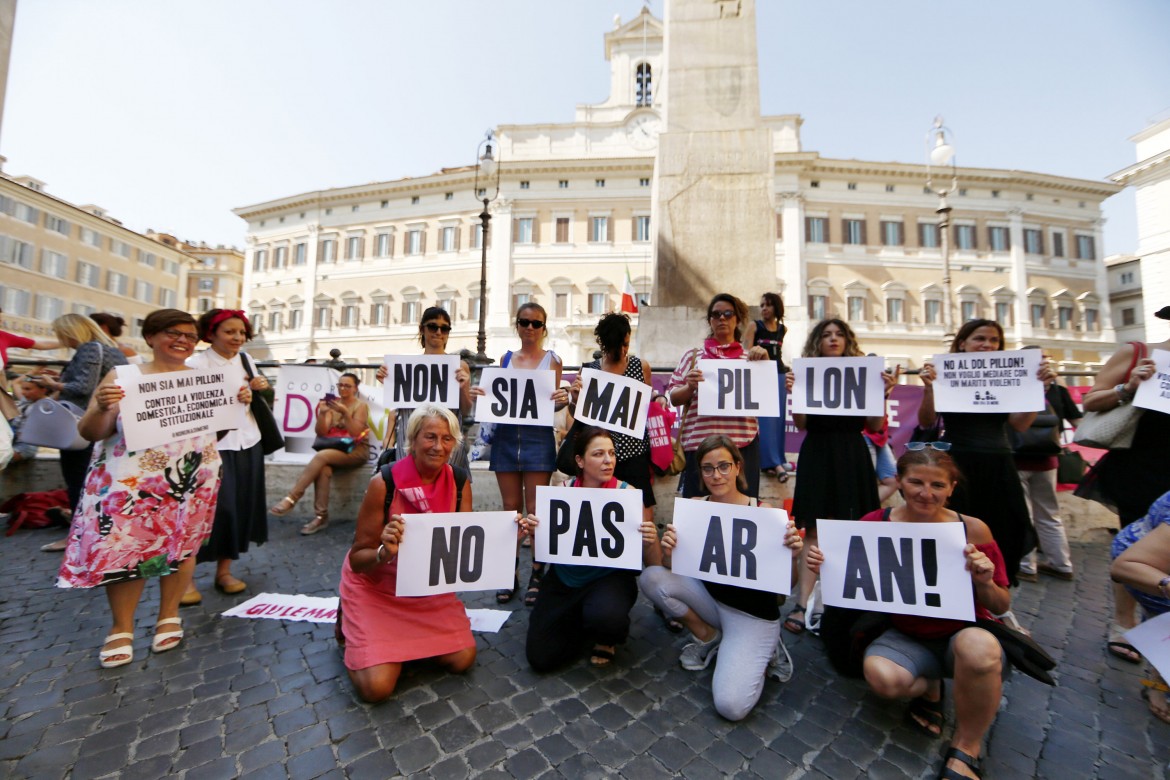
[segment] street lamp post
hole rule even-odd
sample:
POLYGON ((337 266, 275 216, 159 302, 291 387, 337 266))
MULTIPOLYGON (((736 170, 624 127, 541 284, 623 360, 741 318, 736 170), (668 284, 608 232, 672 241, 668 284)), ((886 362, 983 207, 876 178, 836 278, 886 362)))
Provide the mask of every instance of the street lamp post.
POLYGON ((487 255, 491 216, 489 210, 490 202, 496 198, 499 192, 500 168, 496 159, 493 155, 493 146, 495 142, 493 131, 489 129, 477 148, 477 164, 474 191, 475 197, 482 202, 480 244, 481 242, 481 273, 479 293, 479 327, 477 339, 477 353, 474 357, 475 363, 481 367, 491 362, 486 353, 486 285, 487 255))
POLYGON ((958 187, 954 148, 948 139, 949 129, 944 126, 942 116, 937 116, 927 136, 927 186, 939 199, 939 205, 936 212, 939 216, 939 225, 943 271, 943 321, 945 333, 944 340, 949 341, 955 333, 955 323, 953 313, 953 303, 949 237, 951 208, 947 199, 958 187), (934 173, 940 169, 945 173, 948 165, 950 169, 950 184, 937 187, 934 184, 934 173))

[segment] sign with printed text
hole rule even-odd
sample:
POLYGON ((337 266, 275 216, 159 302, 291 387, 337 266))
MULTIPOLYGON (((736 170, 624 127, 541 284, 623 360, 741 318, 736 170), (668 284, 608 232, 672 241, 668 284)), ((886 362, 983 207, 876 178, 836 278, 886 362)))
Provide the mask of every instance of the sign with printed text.
POLYGON ((1008 351, 947 353, 932 358, 937 378, 933 381, 935 409, 940 412, 1040 412, 1045 408, 1044 385, 1037 376, 1042 359, 1041 349, 1008 351))
POLYGON ((677 537, 677 543, 672 553, 672 570, 677 574, 705 581, 733 585, 785 595, 791 593, 792 551, 784 545, 789 516, 783 509, 742 506, 681 498, 675 500, 673 523, 677 537))
POLYGON ((867 522, 817 519, 818 544, 824 555, 820 576, 825 605, 900 614, 973 621, 975 616, 972 581, 963 551, 966 544, 965 527, 962 522, 940 523, 867 522))
POLYGON ((319 366, 281 365, 278 370, 278 379, 275 387, 276 399, 274 410, 277 421, 285 438, 298 437, 311 439, 315 437, 316 407, 327 393, 336 394, 336 382, 340 375, 336 370, 323 368, 319 366))
POLYGON ((555 371, 547 369, 519 369, 488 366, 482 370, 480 385, 485 391, 485 395, 477 397, 475 416, 476 422, 508 423, 517 425, 552 426, 554 422, 555 405, 552 397, 555 391, 555 371))
POLYGON ((880 417, 885 414, 884 382, 883 377, 884 359, 880 357, 830 357, 826 358, 794 358, 792 368, 794 375, 791 410, 795 414, 814 414, 819 415, 880 417))
POLYGON ((1153 350, 1150 356, 1155 361, 1155 374, 1148 379, 1141 382, 1135 395, 1133 402, 1135 406, 1170 414, 1170 351, 1160 350, 1153 350))
POLYGON ((697 360, 697 368, 703 373, 703 381, 698 383, 698 413, 705 416, 758 417, 780 417, 778 374, 774 363, 766 360, 755 361, 708 359, 697 360))
POLYGON ((241 367, 231 365, 212 369, 143 374, 136 365, 116 367, 117 383, 126 393, 119 405, 123 432, 128 450, 138 451, 203 435, 239 428, 246 417, 247 406, 238 402, 237 396, 246 379, 241 367))
POLYGON ((1158 671, 1164 679, 1170 679, 1170 611, 1143 622, 1126 632, 1125 637, 1158 671))
POLYGON ((426 403, 436 404, 449 409, 459 409, 459 386, 455 376, 461 364, 459 355, 384 355, 384 363, 387 368, 387 375, 383 385, 383 406, 388 409, 412 409, 426 403))
POLYGON ((221 615, 242 618, 287 620, 298 622, 335 623, 338 610, 339 597, 316 597, 299 594, 281 594, 264 592, 225 611, 221 615))
POLYGON ((510 589, 513 583, 517 532, 515 511, 496 511, 492 512, 415 514, 404 515, 404 530, 399 547, 396 592, 397 596, 423 596, 454 592, 510 589))
POLYGON ((586 367, 581 372, 582 387, 578 397, 573 419, 640 439, 644 435, 652 391, 651 386, 632 378, 586 367))
POLYGON ((637 489, 620 489, 538 486, 536 490, 536 516, 540 521, 534 533, 533 545, 534 559, 543 562, 597 566, 622 569, 641 570, 643 561, 640 525, 642 521, 642 491, 637 489))

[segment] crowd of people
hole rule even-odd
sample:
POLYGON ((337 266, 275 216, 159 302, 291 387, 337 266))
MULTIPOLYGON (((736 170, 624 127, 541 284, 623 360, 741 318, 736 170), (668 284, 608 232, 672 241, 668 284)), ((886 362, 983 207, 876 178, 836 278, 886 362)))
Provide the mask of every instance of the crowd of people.
MULTIPOLYGON (((787 682, 794 670, 780 631, 805 632, 809 599, 827 557, 818 544, 817 519, 913 523, 962 523, 967 543, 964 552, 978 619, 1022 630, 1011 611, 1011 588, 1042 573, 1064 581, 1074 578, 1067 538, 1056 507, 1054 462, 1065 423, 1075 426, 1082 417, 1045 354, 1035 377, 1046 388, 1043 412, 938 412, 935 403, 936 368, 928 361, 918 375, 924 389, 915 440, 891 466, 884 416, 793 415, 803 432, 791 518, 781 533, 793 559, 793 603, 782 621, 782 600, 770 592, 694 579, 671 570, 680 532, 671 522, 656 526, 650 441, 577 422, 566 432, 562 459, 551 426, 495 424, 490 459, 505 510, 515 513, 517 548, 513 586, 496 595, 505 604, 520 592, 519 544, 540 526, 535 492, 571 457, 566 487, 641 491, 642 570, 534 562, 523 600, 531 609, 525 653, 537 672, 556 671, 584 653, 599 668, 616 662, 640 590, 675 628, 691 634, 678 662, 694 672, 715 664, 711 691, 716 712, 734 722, 751 713, 769 677, 787 682)), ((247 379, 233 391, 242 405, 270 386, 243 349, 254 334, 244 312, 214 309, 199 317, 165 308, 147 316, 140 329, 151 353, 141 357, 116 340, 124 323, 71 313, 53 322, 56 343, 0 336, 0 349, 69 347, 75 352, 61 373, 45 370, 20 378, 25 396, 54 395, 84 410, 77 427, 89 447, 60 452, 71 522, 57 584, 74 589, 104 586, 112 618, 98 660, 107 669, 132 662, 134 614, 147 579, 158 576, 162 593, 150 650, 167 653, 184 640, 179 606, 201 601, 192 579, 196 562, 215 562, 214 587, 230 595, 248 589, 230 570, 243 552, 267 539, 264 462, 260 429, 250 409, 236 430, 195 436, 142 451, 128 450, 120 408, 126 377, 238 366, 247 379)), ((341 565, 338 636, 353 685, 361 698, 374 703, 391 697, 404 663, 429 658, 455 673, 472 667, 477 651, 465 610, 456 596, 401 597, 396 594, 399 544, 422 514, 473 511, 462 417, 483 393, 460 361, 458 409, 426 404, 399 412, 383 445, 394 453, 369 481, 357 520, 353 545, 341 565)), ((770 292, 761 299, 762 319, 751 321, 745 303, 731 294, 715 295, 706 309, 707 336, 681 356, 658 401, 679 408, 678 442, 686 458, 679 477, 679 496, 719 504, 768 508, 759 498, 762 477, 789 478, 783 419, 700 414, 701 360, 774 361, 782 409, 798 378, 783 362, 783 303, 770 292)), ((981 624, 897 614, 864 651, 861 672, 876 696, 908 700, 910 722, 932 737, 941 735, 946 714, 945 679, 951 678, 955 726, 941 777, 977 777, 982 740, 994 718, 1008 664, 998 635, 981 624)), ((1125 661, 1143 661, 1123 634, 1139 620, 1170 611, 1170 415, 1145 409, 1129 447, 1108 451, 1081 482, 1079 493, 1115 507, 1123 527, 1114 544, 1115 610, 1106 649, 1125 661)), ((289 514, 310 484, 316 488, 313 518, 300 532, 310 536, 328 526, 330 478, 336 468, 359 468, 368 462, 369 409, 358 394, 358 375, 347 372, 314 411, 319 449, 290 492, 267 512, 289 514)), ((553 408, 575 411, 583 380, 562 386, 560 357, 545 348, 547 312, 528 301, 515 312, 519 348, 502 355, 500 366, 554 372, 553 408)), ((1156 371, 1150 351, 1170 348, 1170 342, 1124 345, 1102 369, 1083 407, 1097 413, 1124 406, 1156 371)), ((650 365, 630 353, 631 323, 623 314, 606 314, 594 330, 601 356, 586 367, 651 385, 650 365)), ((847 321, 832 316, 813 325, 800 353, 805 359, 865 356, 847 321)), ((950 346, 950 353, 994 352, 1006 348, 1001 324, 980 318, 963 323, 950 346)), ((445 355, 451 319, 442 308, 431 307, 418 324, 424 355, 445 355)), ((1166 683, 1152 667, 1142 693, 1153 716, 1170 723, 1166 683)), ((887 399, 901 374, 896 365, 882 374, 887 399)))

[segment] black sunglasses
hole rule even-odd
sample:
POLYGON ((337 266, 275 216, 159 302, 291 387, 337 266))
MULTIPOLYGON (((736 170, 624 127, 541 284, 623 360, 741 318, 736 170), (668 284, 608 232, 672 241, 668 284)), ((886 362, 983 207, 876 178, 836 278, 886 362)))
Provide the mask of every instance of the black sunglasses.
POLYGON ((709 317, 712 319, 730 319, 736 317, 735 311, 731 310, 717 310, 710 313, 709 317))
POLYGON ((442 324, 435 322, 428 322, 423 325, 431 333, 441 332, 445 334, 450 333, 452 326, 448 324, 442 324))
POLYGON ((544 321, 524 318, 518 318, 516 321, 517 327, 522 328, 531 328, 539 330, 543 328, 545 324, 544 321))

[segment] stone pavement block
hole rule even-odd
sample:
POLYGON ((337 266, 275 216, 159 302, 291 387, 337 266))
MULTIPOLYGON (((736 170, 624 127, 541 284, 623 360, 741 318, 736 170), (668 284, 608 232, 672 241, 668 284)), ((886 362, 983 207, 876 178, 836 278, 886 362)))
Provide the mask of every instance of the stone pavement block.
POLYGON ((180 731, 180 738, 181 746, 185 748, 193 744, 212 738, 221 738, 223 734, 222 720, 208 720, 184 727, 180 731))
POLYGON ((580 719, 566 724, 562 732, 566 738, 580 749, 585 750, 606 736, 604 731, 597 725, 586 719, 580 719))
POLYGON ((329 745, 321 745, 308 751, 295 756, 288 760, 285 766, 290 780, 309 780, 323 776, 336 769, 337 765, 336 759, 329 745))
POLYGON ((137 742, 133 755, 135 761, 162 755, 173 756, 179 749, 179 733, 177 729, 148 737, 137 742))
POLYGON ((190 745, 174 756, 174 767, 176 771, 200 766, 223 756, 223 740, 219 738, 210 738, 203 741, 190 745))
POLYGON ((642 755, 625 764, 621 770, 621 776, 629 780, 663 780, 674 777, 676 775, 646 754, 642 755))
MULTIPOLYGON (((17 762, 14 774, 10 777, 65 776, 77 758, 80 742, 73 742, 45 747, 28 753, 17 762)), ((105 770, 102 774, 114 771, 124 763, 124 755, 112 756, 112 767, 105 770)), ((92 762, 87 758, 82 763, 92 763, 97 766, 106 767, 111 766, 111 761, 100 760, 92 762)))
POLYGON ((286 738, 287 749, 290 756, 296 756, 322 745, 328 745, 332 744, 327 726, 323 724, 315 724, 307 728, 289 734, 286 738))
POLYGON ((611 737, 602 740, 590 747, 588 753, 598 762, 611 770, 620 767, 635 757, 636 753, 627 745, 616 738, 611 737))
POLYGON ((730 774, 738 770, 745 762, 745 757, 731 746, 724 742, 716 742, 702 753, 702 757, 725 774, 730 774))
POLYGON ((616 732, 631 722, 633 718, 632 714, 622 707, 614 703, 607 703, 592 712, 589 717, 594 722, 606 730, 612 732, 616 732))
POLYGON ((222 778, 232 777, 237 774, 236 763, 234 758, 226 756, 190 770, 184 776, 184 780, 222 780, 222 778))
POLYGON ((551 734, 537 740, 533 747, 554 766, 558 766, 568 758, 578 753, 578 749, 561 734, 551 734))
POLYGON ((720 780, 726 776, 726 774, 701 757, 697 757, 680 770, 679 775, 690 780, 720 780))
POLYGON ((587 753, 577 753, 566 760, 558 768, 557 776, 571 780, 605 780, 613 775, 591 755, 587 753))
POLYGON ((386 780, 386 778, 394 776, 394 764, 387 754, 371 753, 345 766, 347 777, 351 780, 386 780))
POLYGON ((271 764, 283 764, 288 755, 283 742, 274 739, 243 751, 237 755, 242 772, 249 774, 271 764))
POLYGON ((473 743, 483 735, 482 731, 469 716, 461 715, 431 731, 444 753, 452 753, 460 750, 473 743))
POLYGON ((272 731, 279 737, 284 737, 317 722, 318 719, 312 708, 304 707, 279 714, 267 720, 271 725, 272 731))
POLYGON ((416 710, 414 714, 420 726, 425 730, 431 730, 455 717, 456 713, 454 709, 448 702, 441 700, 423 705, 416 710))
POLYGON ((61 706, 54 706, 28 714, 21 718, 15 719, 9 730, 9 734, 14 737, 30 733, 42 734, 45 728, 63 719, 65 708, 61 706))
POLYGON ((394 761, 403 774, 411 774, 419 771, 433 763, 441 754, 433 738, 428 735, 423 735, 394 747, 391 752, 394 761))
POLYGON ((430 768, 429 776, 437 780, 462 780, 469 776, 469 768, 463 759, 458 756, 454 756, 442 761, 430 768))
POLYGON ((533 777, 548 768, 549 764, 545 757, 534 748, 527 748, 508 758, 504 763, 504 767, 515 777, 533 777))
POLYGON ((675 773, 692 760, 696 754, 694 749, 678 738, 673 736, 667 736, 660 739, 647 751, 664 766, 675 773))
POLYGON ((748 769, 753 775, 763 778, 784 778, 791 777, 798 773, 799 769, 798 765, 794 764, 784 757, 765 748, 755 755, 748 765, 748 769))

